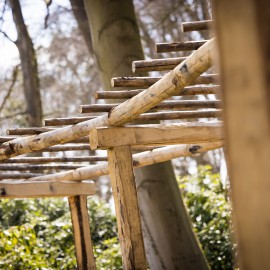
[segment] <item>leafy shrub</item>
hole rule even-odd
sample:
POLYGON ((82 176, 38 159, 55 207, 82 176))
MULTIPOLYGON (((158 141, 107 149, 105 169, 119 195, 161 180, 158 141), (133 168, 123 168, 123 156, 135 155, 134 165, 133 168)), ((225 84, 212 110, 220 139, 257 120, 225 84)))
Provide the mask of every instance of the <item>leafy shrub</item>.
MULTIPOLYGON (((75 254, 70 214, 67 199, 48 199, 14 200, 1 200, 0 209, 0 269, 14 270, 27 269, 76 269, 75 254)), ((220 180, 219 174, 211 174, 211 167, 200 167, 197 174, 182 178, 179 183, 184 195, 184 198, 196 232, 206 256, 212 269, 234 269, 232 260, 235 247, 230 240, 231 223, 230 218, 231 209, 226 194, 226 190, 220 180)), ((107 204, 91 198, 88 202, 92 238, 97 269, 103 270, 122 270, 122 264, 116 229, 116 220, 107 204)))
MULTIPOLYGON (((65 199, 51 199, 7 200, 1 200, 0 211, 0 269, 76 269, 76 263, 71 221, 67 200, 65 199)), ((121 259, 118 242, 116 235, 116 221, 108 205, 97 200, 89 199, 88 205, 93 243, 98 269, 121 269, 121 259)))
POLYGON ((224 269, 228 270, 233 269, 233 254, 235 251, 235 247, 232 243, 231 238, 231 223, 230 219, 231 211, 230 204, 226 195, 226 189, 221 182, 219 174, 211 174, 211 166, 206 166, 202 167, 199 167, 197 174, 185 177, 180 180, 180 188, 182 189, 185 202, 195 230, 203 249, 206 257, 212 269, 224 269))

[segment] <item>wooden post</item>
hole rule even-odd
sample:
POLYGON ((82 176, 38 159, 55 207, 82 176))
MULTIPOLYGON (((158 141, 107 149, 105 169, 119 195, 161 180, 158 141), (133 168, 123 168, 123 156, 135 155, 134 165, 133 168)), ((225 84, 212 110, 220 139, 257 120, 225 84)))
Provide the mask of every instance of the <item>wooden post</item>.
POLYGON ((77 262, 78 270, 94 270, 96 269, 91 238, 89 218, 87 208, 87 196, 81 195, 73 196, 68 198, 70 207, 72 221, 74 234, 75 247, 77 262))
POLYGON ((129 146, 118 146, 108 150, 109 167, 112 186, 116 212, 118 228, 118 232, 122 253, 124 269, 147 269, 147 265, 142 234, 141 224, 136 191, 135 180, 133 172, 132 157, 129 146))
POLYGON ((270 21, 270 0, 220 0, 215 2, 215 6, 217 26, 218 46, 220 54, 221 73, 224 101, 225 130, 229 171, 231 181, 233 206, 239 252, 240 269, 246 270, 269 269, 270 261, 269 251, 270 247, 270 213, 269 209, 270 201, 270 82, 270 33, 269 29, 270 21))

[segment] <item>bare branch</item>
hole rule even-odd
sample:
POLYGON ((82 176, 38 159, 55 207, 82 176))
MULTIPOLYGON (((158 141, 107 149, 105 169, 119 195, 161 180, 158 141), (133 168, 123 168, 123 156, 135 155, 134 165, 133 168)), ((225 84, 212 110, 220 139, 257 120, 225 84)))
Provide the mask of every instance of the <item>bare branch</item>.
POLYGON ((13 71, 11 84, 9 88, 5 97, 4 98, 2 103, 0 107, 0 112, 2 111, 4 107, 6 102, 10 96, 16 82, 18 73, 19 65, 16 65, 13 71))
POLYGON ((0 29, 0 33, 2 33, 8 40, 16 45, 16 39, 15 41, 10 38, 4 31, 0 29))
POLYGON ((1 23, 0 27, 1 29, 4 21, 3 19, 6 8, 7 0, 5 0, 2 11, 0 19, 1 23))
POLYGON ((47 9, 47 13, 45 17, 44 24, 44 28, 47 29, 48 25, 48 21, 50 16, 50 12, 49 8, 52 3, 52 0, 45 0, 46 7, 47 9))
POLYGON ((17 112, 13 114, 8 115, 4 117, 2 117, 0 118, 0 122, 4 120, 12 118, 19 115, 23 115, 27 114, 27 111, 21 111, 17 112))

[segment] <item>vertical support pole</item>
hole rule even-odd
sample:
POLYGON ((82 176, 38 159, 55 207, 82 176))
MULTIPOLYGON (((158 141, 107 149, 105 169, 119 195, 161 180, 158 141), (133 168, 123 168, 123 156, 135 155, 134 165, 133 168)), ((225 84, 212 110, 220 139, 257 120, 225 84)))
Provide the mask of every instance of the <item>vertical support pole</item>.
POLYGON ((89 217, 87 209, 87 196, 83 195, 77 195, 68 198, 70 208, 73 227, 75 246, 78 270, 94 270, 96 269, 91 238, 90 228, 89 217))
POLYGON ((132 157, 131 151, 129 146, 117 146, 108 150, 109 167, 112 186, 115 205, 118 229, 118 233, 122 252, 123 262, 124 269, 128 270, 132 269, 141 270, 147 269, 147 265, 141 227, 141 223, 138 204, 134 174, 133 172, 132 157))
POLYGON ((246 270, 269 269, 270 261, 269 251, 270 247, 270 213, 269 209, 270 201, 270 72, 270 0, 215 0, 214 7, 217 28, 218 46, 220 54, 221 77, 224 101, 225 125, 228 165, 231 182, 234 220, 236 227, 236 235, 238 240, 240 269, 246 270))

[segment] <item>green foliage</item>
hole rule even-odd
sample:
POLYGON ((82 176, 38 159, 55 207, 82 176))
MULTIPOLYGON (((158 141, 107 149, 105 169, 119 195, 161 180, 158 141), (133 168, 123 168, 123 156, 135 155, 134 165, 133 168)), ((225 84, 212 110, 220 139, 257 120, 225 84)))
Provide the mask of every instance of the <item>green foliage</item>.
MULTIPOLYGON (((67 199, 36 199, 34 200, 1 200, 0 209, 0 269, 69 269, 76 269, 76 264, 71 222, 67 199)), ((231 225, 230 220, 230 205, 227 199, 226 190, 220 181, 219 174, 211 174, 211 168, 206 166, 199 168, 197 175, 187 176, 181 179, 180 184, 194 227, 206 256, 212 269, 233 269, 232 256, 235 248, 230 240, 231 225)), ((116 221, 108 205, 95 199, 89 199, 88 204, 92 237, 97 268, 103 270, 122 270, 122 264, 116 229, 116 221)))
POLYGON ((226 190, 220 180, 220 175, 211 173, 211 166, 205 166, 201 168, 200 166, 197 174, 185 177, 180 180, 180 187, 183 191, 185 202, 192 220, 193 225, 201 244, 207 259, 212 269, 233 269, 233 255, 235 248, 231 241, 231 224, 230 217, 231 211, 230 204, 226 195, 226 190))
MULTIPOLYGON (((0 211, 0 269, 75 269, 76 265, 74 245, 72 231, 71 221, 67 199, 6 200, 1 200, 0 211)), ((93 238, 94 252, 98 269, 121 269, 121 259, 118 242, 116 235, 116 229, 115 218, 112 214, 108 205, 97 200, 89 199, 88 205, 91 222, 91 231, 93 238)))
POLYGON ((99 259, 96 262, 97 269, 112 270, 121 270, 122 268, 122 262, 119 244, 117 239, 118 238, 114 237, 113 238, 103 241, 100 245, 96 245, 94 248, 94 256, 99 259))

